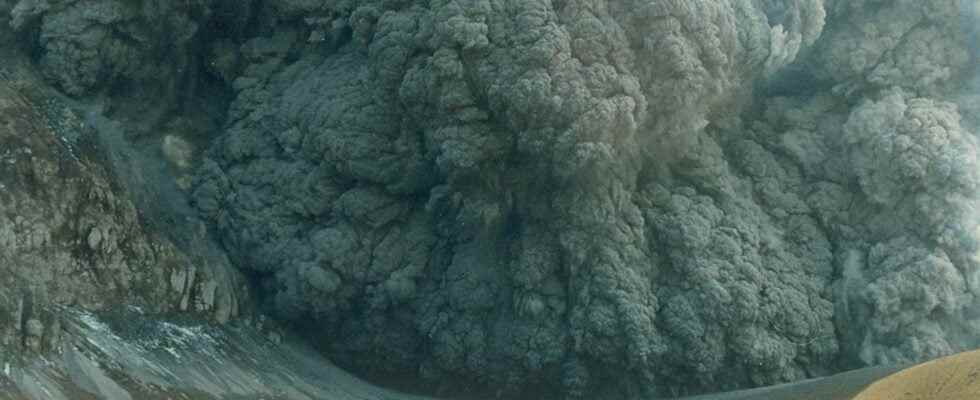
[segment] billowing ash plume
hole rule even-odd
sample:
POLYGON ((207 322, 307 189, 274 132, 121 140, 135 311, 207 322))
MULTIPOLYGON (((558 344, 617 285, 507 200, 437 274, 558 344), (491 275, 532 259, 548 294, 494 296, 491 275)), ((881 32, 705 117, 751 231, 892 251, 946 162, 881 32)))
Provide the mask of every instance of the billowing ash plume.
MULTIPOLYGON (((352 42, 324 55, 305 57, 289 67, 246 70, 232 116, 235 122, 214 146, 197 189, 198 202, 239 255, 238 263, 262 277, 270 303, 284 317, 309 322, 334 358, 361 371, 410 373, 435 382, 461 381, 515 395, 534 387, 571 396, 639 397, 783 382, 852 366, 920 360, 952 352, 974 343, 967 317, 976 289, 976 145, 948 95, 970 63, 956 26, 961 10, 951 1, 877 3, 804 1, 771 3, 663 1, 593 2, 445 2, 421 6, 376 4, 350 8, 297 10, 297 14, 322 13, 350 26, 352 42), (817 83, 777 98, 753 96, 753 89, 791 64, 817 83)), ((280 35, 245 43, 242 55, 256 65, 282 62, 259 48, 287 48, 291 37, 280 35)))
POLYGON ((968 41, 972 59, 971 63, 975 66, 972 77, 968 84, 964 86, 960 105, 963 110, 964 118, 968 125, 974 128, 975 133, 980 132, 980 1, 972 0, 961 0, 960 4, 962 16, 961 24, 968 41))
POLYGON ((970 47, 975 57, 980 48, 980 27, 977 23, 980 19, 980 2, 973 0, 961 0, 960 4, 963 21, 962 20, 962 25, 968 37, 970 47))
MULTIPOLYGON (((977 3, 954 0, 562 0, 309 1, 271 0, 239 8, 208 1, 228 33, 209 44, 208 69, 234 91, 227 127, 212 144, 194 185, 194 197, 240 268, 254 276, 271 311, 297 324, 341 364, 375 376, 401 376, 430 385, 422 389, 451 395, 467 390, 507 397, 644 398, 786 382, 858 366, 923 360, 978 345, 978 178, 975 101, 960 93, 976 73, 977 26, 964 20, 977 3)), ((40 61, 48 75, 75 94, 95 90, 97 75, 137 80, 160 65, 142 65, 133 41, 76 42, 55 21, 72 20, 106 28, 132 19, 79 16, 67 5, 31 11, 24 29, 39 29, 40 61), (89 51, 107 45, 130 52, 89 51)))

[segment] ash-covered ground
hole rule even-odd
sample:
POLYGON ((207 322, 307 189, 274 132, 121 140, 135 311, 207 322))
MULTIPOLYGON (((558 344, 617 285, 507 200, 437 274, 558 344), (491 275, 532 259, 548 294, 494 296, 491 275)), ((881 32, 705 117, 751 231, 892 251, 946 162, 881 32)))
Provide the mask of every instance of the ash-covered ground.
POLYGON ((260 311, 274 316, 345 368, 376 382, 419 393, 455 397, 603 399, 649 399, 786 383, 866 366, 912 363, 980 346, 980 186, 980 29, 980 1, 971 0, 0 0, 0 43, 53 87, 97 140, 97 156, 151 231, 215 271, 230 314, 260 311))

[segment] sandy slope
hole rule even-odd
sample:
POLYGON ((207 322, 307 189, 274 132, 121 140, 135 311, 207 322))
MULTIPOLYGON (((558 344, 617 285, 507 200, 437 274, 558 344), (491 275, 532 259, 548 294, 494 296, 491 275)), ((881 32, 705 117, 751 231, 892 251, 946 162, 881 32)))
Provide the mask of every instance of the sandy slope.
POLYGON ((971 351, 924 363, 899 372, 872 384, 869 388, 858 395, 854 400, 955 400, 980 399, 980 351, 971 351))
POLYGON ((783 385, 728 393, 691 397, 684 400, 971 400, 980 399, 980 350, 958 354, 902 369, 898 367, 881 367, 861 369, 823 378, 783 385))

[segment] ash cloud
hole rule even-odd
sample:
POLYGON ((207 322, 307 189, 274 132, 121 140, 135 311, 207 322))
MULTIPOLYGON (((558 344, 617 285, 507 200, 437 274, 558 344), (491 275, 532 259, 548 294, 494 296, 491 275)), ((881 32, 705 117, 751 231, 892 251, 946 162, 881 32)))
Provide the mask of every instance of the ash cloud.
POLYGON ((961 0, 960 5, 963 18, 963 26, 968 38, 970 46, 975 58, 980 50, 980 23, 980 2, 973 0, 961 0))
POLYGON ((964 119, 973 129, 974 133, 980 133, 980 2, 972 0, 961 0, 960 4, 962 16, 961 22, 971 54, 971 63, 975 66, 972 77, 964 87, 959 103, 964 112, 964 119))
MULTIPOLYGON (((335 50, 299 50, 309 54, 285 68, 282 54, 254 53, 270 40, 280 49, 303 47, 303 24, 285 17, 269 29, 301 31, 258 38, 242 46, 244 59, 260 68, 246 68, 228 131, 213 146, 196 188, 197 204, 211 219, 242 266, 262 278, 269 305, 284 317, 312 325, 327 352, 344 365, 369 374, 409 373, 424 382, 468 382, 463 386, 516 397, 540 390, 548 396, 636 398, 673 395, 786 382, 857 366, 925 360, 976 344, 968 314, 976 292, 976 142, 962 125, 952 89, 971 65, 969 52, 956 40, 961 8, 953 1, 875 3, 803 1, 755 2, 605 1, 492 3, 447 1, 424 5, 376 3, 322 8, 281 3, 295 14, 328 16, 352 31, 351 41, 335 50), (786 68, 803 69, 818 83, 768 99, 750 89, 786 68)), ((444 395, 464 389, 443 384, 444 395)))
MULTIPOLYGON (((193 199, 237 264, 254 278, 270 311, 296 324, 339 363, 371 376, 406 376, 422 390, 446 395, 491 394, 512 398, 651 398, 788 382, 859 366, 924 360, 978 345, 975 312, 980 285, 978 260, 976 107, 960 91, 974 75, 978 25, 963 21, 976 4, 957 0, 901 1, 735 0, 331 1, 269 0, 228 18, 232 33, 204 45, 220 63, 206 63, 235 94, 222 136, 212 141, 193 186, 193 199)), ((97 91, 99 70, 121 79, 138 79, 125 54, 84 64, 54 39, 41 52, 47 75, 71 92, 97 91)), ((41 28, 61 32, 41 10, 41 28)))

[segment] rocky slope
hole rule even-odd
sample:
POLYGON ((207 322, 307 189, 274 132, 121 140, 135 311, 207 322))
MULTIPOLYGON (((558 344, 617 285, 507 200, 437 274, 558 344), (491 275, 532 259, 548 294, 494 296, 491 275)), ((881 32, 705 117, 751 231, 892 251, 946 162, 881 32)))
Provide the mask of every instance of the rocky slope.
MULTIPOLYGON (((164 310, 191 308, 186 292, 222 321, 248 298, 231 264, 253 282, 261 308, 293 326, 341 365, 389 384, 450 396, 501 396, 507 398, 652 398, 788 382, 862 366, 915 362, 978 346, 980 277, 978 250, 978 9, 975 0, 625 0, 378 0, 124 1, 23 0, 0 2, 12 31, 0 30, 0 41, 27 48, 37 72, 72 99, 81 118, 26 118, 13 102, 10 128, 46 131, 40 121, 62 121, 92 130, 94 162, 46 163, 50 177, 89 168, 50 209, 10 209, 38 217, 7 223, 25 245, 6 256, 43 260, 57 278, 74 269, 90 270, 96 285, 54 291, 60 280, 31 275, 60 296, 52 302, 94 308, 117 298, 87 289, 104 287, 122 302, 164 310), (114 199, 87 204, 91 190, 118 181, 114 199), (188 264, 210 277, 189 285, 188 264)), ((15 187, 21 204, 51 197, 29 191, 37 174, 36 157, 17 149, 43 150, 10 133, 15 187)), ((70 157, 80 133, 48 132, 48 153, 70 157)), ((17 314, 23 337, 32 318, 17 314)))
MULTIPOLYGON (((150 227, 128 194, 127 184, 107 169, 126 156, 124 148, 108 149, 111 132, 98 132, 27 70, 8 63, 0 73, 0 183, 0 317, 3 322, 0 334, 5 351, 0 354, 0 362, 9 361, 10 349, 19 348, 35 352, 59 347, 60 321, 50 307, 69 306, 95 311, 126 305, 139 307, 151 312, 196 311, 223 323, 236 316, 248 300, 248 290, 244 280, 225 259, 209 259, 192 248, 182 249, 150 227)), ((204 226, 200 225, 199 241, 205 239, 204 226)))
POLYGON ((13 62, 0 66, 0 349, 0 400, 260 399, 307 400, 389 399, 420 400, 366 384, 339 369, 256 312, 246 281, 211 242, 203 224, 192 219, 169 222, 193 224, 197 230, 181 240, 171 240, 167 236, 190 231, 186 228, 164 228, 155 217, 179 211, 153 212, 149 198, 164 191, 154 172, 139 169, 153 165, 124 139, 114 123, 78 116, 79 104, 51 90, 24 65, 13 62))
POLYGON ((171 399, 194 400, 226 399, 231 400, 426 400, 419 397, 404 395, 368 385, 330 364, 306 346, 281 339, 278 333, 269 330, 270 336, 262 335, 261 320, 241 320, 217 327, 202 321, 165 319, 130 309, 100 317, 85 312, 63 310, 64 341, 72 345, 61 352, 29 363, 16 365, 4 364, 4 373, 0 375, 0 400, 162 400, 171 399))

